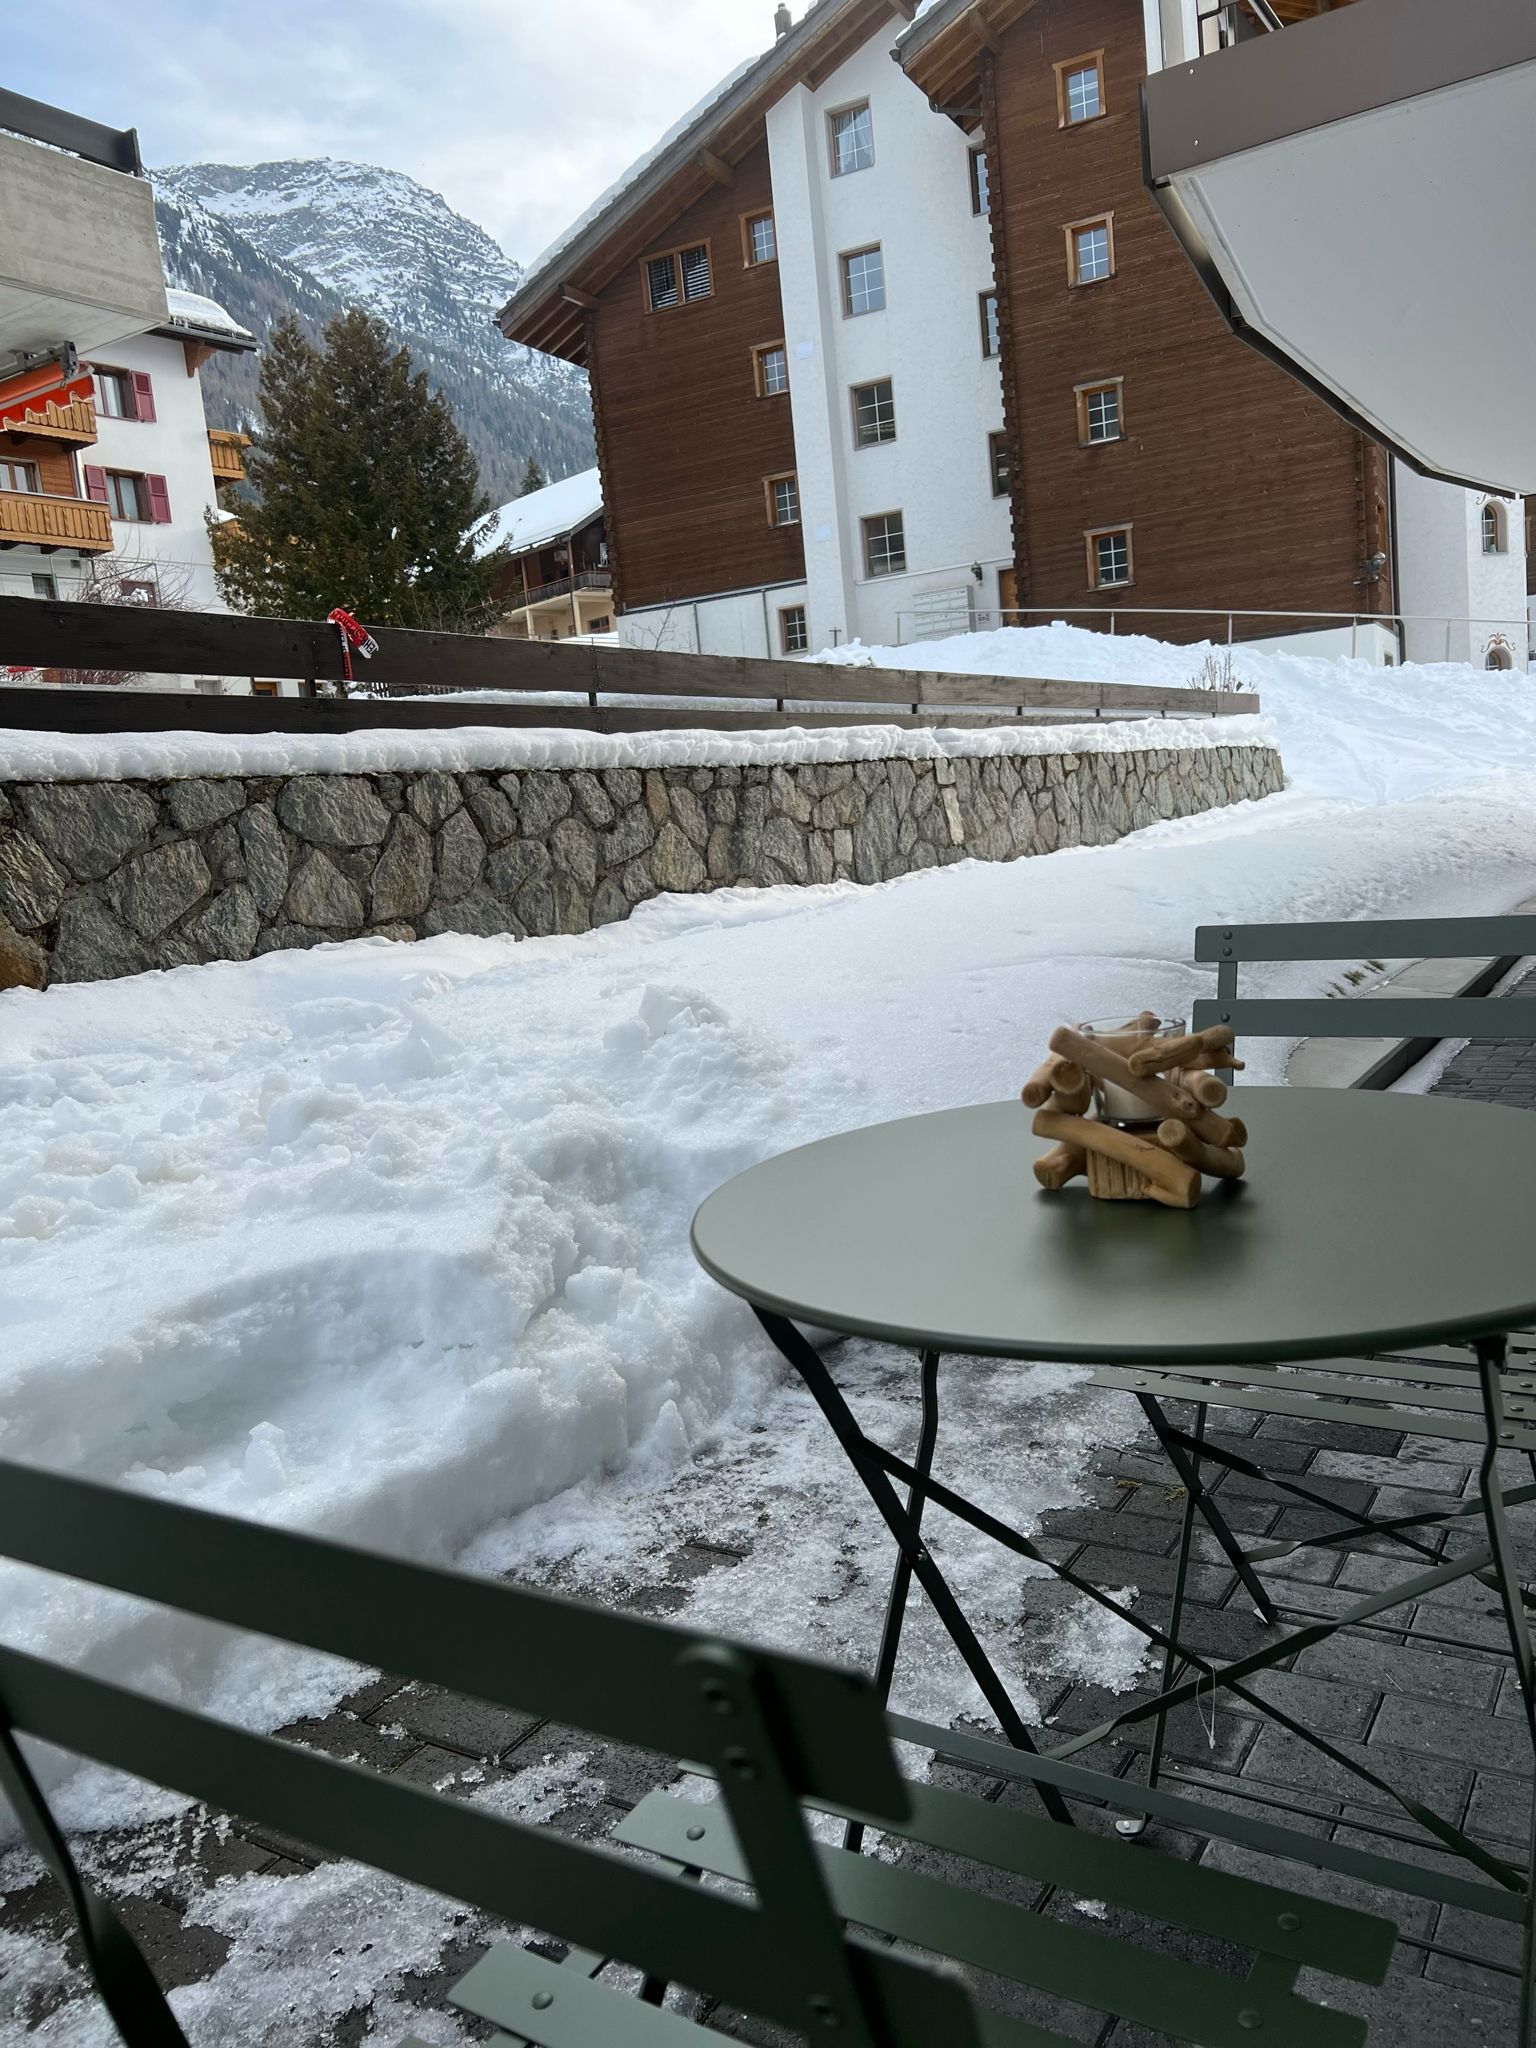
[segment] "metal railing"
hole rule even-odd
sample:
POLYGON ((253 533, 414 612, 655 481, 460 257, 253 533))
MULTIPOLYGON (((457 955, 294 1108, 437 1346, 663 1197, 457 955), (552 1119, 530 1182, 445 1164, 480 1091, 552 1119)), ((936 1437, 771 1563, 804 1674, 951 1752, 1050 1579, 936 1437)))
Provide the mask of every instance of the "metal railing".
POLYGON ((612 588, 611 572, 607 569, 580 571, 573 577, 569 576, 527 589, 519 599, 511 592, 513 608, 531 605, 584 590, 607 592, 612 588))
POLYGON ((1200 54, 1208 55, 1239 42, 1282 29, 1285 25, 1267 0, 1199 0, 1197 15, 1200 54))
POLYGON ((121 131, 11 90, 0 88, 0 130, 7 131, 127 174, 142 177, 144 173, 136 129, 121 131))
POLYGON ((929 616, 910 609, 897 611, 897 645, 921 644, 923 640, 1037 621, 1076 620, 1114 636, 1126 620, 1207 620, 1215 623, 1209 639, 1239 648, 1245 640, 1287 637, 1290 632, 1303 629, 1350 628, 1352 655, 1358 651, 1360 633, 1376 626, 1396 635, 1400 627, 1429 626, 1443 632, 1446 661, 1452 660, 1451 646, 1454 628, 1465 627, 1512 636, 1514 649, 1526 648, 1532 630, 1527 616, 1417 614, 1165 606, 1097 605, 1016 606, 955 612, 953 626, 946 619, 941 630, 918 634, 908 630, 908 622, 929 616), (1239 622, 1262 621, 1276 626, 1275 633, 1238 633, 1239 622))

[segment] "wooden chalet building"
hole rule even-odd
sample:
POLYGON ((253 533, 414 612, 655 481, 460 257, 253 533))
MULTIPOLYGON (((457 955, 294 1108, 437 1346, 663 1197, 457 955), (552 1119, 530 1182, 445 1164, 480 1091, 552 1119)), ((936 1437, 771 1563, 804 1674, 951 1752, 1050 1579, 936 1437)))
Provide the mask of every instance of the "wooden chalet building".
MULTIPOLYGON (((819 0, 756 62, 732 77, 534 267, 500 318, 507 337, 585 365, 591 374, 617 626, 627 642, 753 654, 805 651, 853 638, 885 644, 1040 611, 1090 624, 1107 612, 1169 640, 1225 636, 1228 611, 1234 636, 1371 656, 1484 660, 1525 635, 1524 522, 1474 493, 1419 477, 1231 333, 1143 185, 1138 91, 1147 74, 1261 30, 1256 0, 934 0, 819 0), (1435 613, 1421 630, 1396 614, 1435 613)), ((1298 35, 1328 0, 1281 0, 1273 15, 1298 35)))

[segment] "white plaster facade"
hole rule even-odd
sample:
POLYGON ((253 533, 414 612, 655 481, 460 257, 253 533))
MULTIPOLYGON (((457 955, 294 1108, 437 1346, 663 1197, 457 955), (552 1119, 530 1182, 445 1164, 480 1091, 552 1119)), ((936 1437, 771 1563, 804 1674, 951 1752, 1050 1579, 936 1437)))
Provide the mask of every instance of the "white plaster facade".
POLYGON ((1524 509, 1518 499, 1497 498, 1426 479, 1399 462, 1396 466, 1397 530, 1406 659, 1426 662, 1453 661, 1527 669, 1529 645, 1524 509), (1485 548, 1484 507, 1490 507, 1499 545, 1494 552, 1485 548))
POLYGON ((1012 562, 1010 501, 993 493, 989 437, 1003 428, 999 362, 983 355, 981 297, 993 283, 989 222, 973 210, 969 143, 952 121, 934 115, 890 58, 888 38, 872 40, 814 91, 795 85, 769 112, 767 128, 806 569, 805 584, 749 589, 626 614, 618 622, 623 643, 757 656, 782 653, 778 612, 803 603, 813 650, 855 639, 883 645, 997 620, 998 574, 1012 562), (887 292, 885 309, 850 317, 844 311, 840 256, 879 244, 887 292), (874 162, 867 168, 833 176, 830 116, 865 101, 871 110, 874 162), (893 385, 896 438, 865 448, 855 444, 852 390, 883 378, 893 385), (904 574, 869 576, 864 558, 862 520, 900 511, 908 565, 904 574))

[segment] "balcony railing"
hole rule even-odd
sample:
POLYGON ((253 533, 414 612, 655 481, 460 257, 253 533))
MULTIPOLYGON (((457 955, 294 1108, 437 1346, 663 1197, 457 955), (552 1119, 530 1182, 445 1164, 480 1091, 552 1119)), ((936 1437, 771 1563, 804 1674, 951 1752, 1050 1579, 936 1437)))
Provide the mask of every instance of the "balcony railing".
POLYGON ((77 498, 0 490, 0 548, 29 545, 45 549, 65 549, 85 553, 109 552, 114 544, 108 506, 77 498))
POLYGON ((0 89, 0 128, 111 169, 140 177, 144 175, 136 130, 121 131, 7 89, 0 89))
POLYGON ((589 590, 605 592, 612 590, 611 573, 607 568, 580 572, 574 578, 566 577, 531 588, 519 598, 515 590, 510 595, 513 605, 532 605, 556 598, 570 595, 574 591, 589 590))
POLYGON ((228 430, 209 429, 207 435, 212 473, 216 483, 237 482, 243 480, 246 474, 243 451, 251 445, 251 436, 228 430))
POLYGON ((1203 55, 1311 19, 1342 5, 1350 4, 1350 0, 1198 0, 1199 51, 1203 55))

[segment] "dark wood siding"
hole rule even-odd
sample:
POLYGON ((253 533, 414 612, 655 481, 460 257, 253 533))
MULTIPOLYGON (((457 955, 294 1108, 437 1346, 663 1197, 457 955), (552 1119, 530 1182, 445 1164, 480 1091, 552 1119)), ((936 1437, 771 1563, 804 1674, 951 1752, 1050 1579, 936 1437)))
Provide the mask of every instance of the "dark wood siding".
POLYGON ((768 523, 763 480, 796 467, 789 397, 756 397, 751 349, 784 336, 777 264, 744 265, 740 216, 772 206, 767 144, 759 144, 735 168, 734 184, 714 186, 655 241, 655 252, 708 242, 714 289, 709 298, 656 314, 646 310, 643 265, 631 265, 605 288, 589 321, 592 378, 601 427, 598 444, 610 544, 624 610, 749 586, 795 580, 804 574, 800 528, 772 529, 768 523))
POLYGON ((49 437, 27 435, 8 431, 0 434, 0 459, 34 464, 39 472, 39 483, 43 494, 71 497, 79 495, 71 451, 67 445, 49 437))
MULTIPOLYGON (((1013 375, 1005 380, 1014 463, 1014 518, 1020 602, 1026 605, 1391 610, 1390 569, 1375 583, 1362 582, 1367 555, 1387 553, 1385 464, 1377 450, 1289 377, 1230 334, 1142 185, 1138 101, 1145 65, 1142 0, 1039 0, 1000 39, 986 98, 996 110, 994 232, 1013 375), (1075 128, 1059 128, 1054 64, 1104 48, 1106 116, 1075 128), (1123 378, 1125 440, 1093 448, 1079 446, 1073 387, 1093 379, 1123 378), (1115 276, 1071 289, 1067 276, 1066 225, 1112 212, 1115 276), (1088 588, 1084 532, 1133 525, 1134 585, 1098 596, 1088 588)), ((1146 629, 1168 638, 1201 638, 1210 628, 1171 618, 1145 621, 1146 629)), ((1238 621, 1238 637, 1282 629, 1238 621)))

